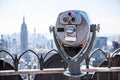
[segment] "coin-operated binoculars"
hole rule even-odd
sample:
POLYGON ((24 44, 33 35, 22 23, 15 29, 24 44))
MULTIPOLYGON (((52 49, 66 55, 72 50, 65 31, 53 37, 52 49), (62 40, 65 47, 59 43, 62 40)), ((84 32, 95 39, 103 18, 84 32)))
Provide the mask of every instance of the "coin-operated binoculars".
POLYGON ((80 64, 88 55, 91 49, 96 35, 96 31, 99 30, 99 27, 94 24, 90 25, 88 16, 87 15, 85 12, 76 10, 71 10, 69 11, 61 12, 58 17, 57 19, 56 26, 52 27, 50 25, 50 31, 53 31, 55 43, 59 51, 61 56, 68 64, 68 71, 64 72, 64 74, 68 76, 73 77, 74 80, 75 78, 79 80, 82 75, 81 71, 80 70, 80 64))

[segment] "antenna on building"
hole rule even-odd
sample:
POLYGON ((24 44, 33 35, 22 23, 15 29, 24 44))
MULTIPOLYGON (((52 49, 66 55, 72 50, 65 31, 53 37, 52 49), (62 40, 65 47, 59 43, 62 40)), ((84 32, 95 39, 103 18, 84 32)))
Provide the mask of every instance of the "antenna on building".
POLYGON ((25 23, 25 17, 23 17, 23 23, 25 23))
POLYGON ((34 34, 36 34, 36 28, 34 28, 34 34))

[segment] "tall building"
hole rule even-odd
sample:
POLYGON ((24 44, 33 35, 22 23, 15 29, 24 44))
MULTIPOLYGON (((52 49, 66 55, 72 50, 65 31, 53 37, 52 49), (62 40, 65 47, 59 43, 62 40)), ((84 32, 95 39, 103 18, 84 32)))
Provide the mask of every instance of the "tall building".
POLYGON ((21 41, 20 39, 21 47, 21 51, 25 51, 28 47, 28 38, 27 25, 25 23, 25 18, 23 16, 23 22, 21 26, 21 33, 20 37, 21 41))
MULTIPOLYGON (((1 35, 0 44, 0 50, 6 50, 7 48, 7 43, 6 45, 7 41, 3 38, 3 35, 1 35)), ((0 52, 0 60, 2 57, 5 61, 6 57, 6 56, 5 52, 0 52)))

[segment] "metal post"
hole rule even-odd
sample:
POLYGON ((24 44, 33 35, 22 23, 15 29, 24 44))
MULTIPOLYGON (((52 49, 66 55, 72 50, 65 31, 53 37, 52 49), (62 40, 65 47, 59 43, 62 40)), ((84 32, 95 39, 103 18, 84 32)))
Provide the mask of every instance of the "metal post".
POLYGON ((75 62, 73 63, 74 62, 70 62, 68 63, 69 71, 71 74, 72 75, 79 75, 81 73, 80 70, 80 63, 75 62))
POLYGON ((77 63, 73 62, 75 63, 71 62, 69 62, 68 67, 69 67, 69 71, 71 76, 70 75, 69 80, 80 80, 80 78, 82 75, 81 71, 80 70, 80 63, 76 62, 77 63))
POLYGON ((69 70, 65 72, 64 71, 64 75, 65 75, 69 77, 69 80, 80 80, 81 77, 85 75, 81 72, 80 67, 80 63, 78 62, 69 62, 68 64, 68 68, 69 70))
POLYGON ((43 58, 42 54, 41 54, 39 62, 40 62, 40 70, 43 70, 44 59, 43 58))
POLYGON ((18 62, 19 64, 17 57, 17 55, 15 55, 14 65, 15 69, 15 71, 18 71, 18 62))

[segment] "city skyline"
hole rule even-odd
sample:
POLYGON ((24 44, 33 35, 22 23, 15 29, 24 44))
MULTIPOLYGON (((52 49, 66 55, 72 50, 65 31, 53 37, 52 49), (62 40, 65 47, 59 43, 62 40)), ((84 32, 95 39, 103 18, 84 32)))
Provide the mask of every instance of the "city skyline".
POLYGON ((104 33, 108 34, 112 33, 119 34, 119 29, 118 29, 120 26, 119 22, 120 20, 120 9, 119 11, 120 5, 119 6, 120 1, 118 0, 102 0, 98 1, 94 0, 90 1, 86 0, 82 1, 84 0, 75 1, 73 0, 69 1, 59 0, 61 1, 51 0, 53 1, 45 0, 46 1, 38 0, 19 0, 21 1, 13 0, 0 0, 0 34, 8 34, 19 33, 20 31, 20 26, 22 22, 22 18, 24 17, 26 18, 26 22, 28 27, 28 31, 29 33, 33 33, 34 31, 34 29, 36 29, 36 33, 49 33, 49 25, 51 25, 55 26, 56 20, 59 13, 66 10, 76 9, 77 10, 82 10, 86 12, 87 12, 90 17, 91 21, 91 23, 100 24, 100 33, 98 34, 104 34, 104 33), (109 29, 109 33, 108 31, 109 29))

